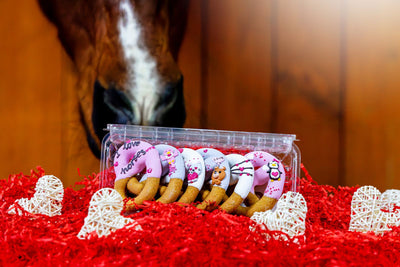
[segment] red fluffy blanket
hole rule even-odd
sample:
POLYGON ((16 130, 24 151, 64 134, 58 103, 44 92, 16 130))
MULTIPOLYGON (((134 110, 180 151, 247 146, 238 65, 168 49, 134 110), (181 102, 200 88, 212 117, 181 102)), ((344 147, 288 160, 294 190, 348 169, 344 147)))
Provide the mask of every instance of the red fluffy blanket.
POLYGON ((71 188, 65 189, 62 215, 53 217, 41 215, 9 215, 6 210, 16 199, 33 196, 36 181, 44 174, 44 170, 39 167, 29 175, 17 174, 0 181, 0 223, 1 227, 0 242, 0 265, 24 266, 89 265, 107 266, 111 265, 168 266, 202 266, 206 265, 219 266, 254 265, 312 265, 334 266, 341 265, 400 265, 400 228, 395 228, 381 237, 371 233, 367 234, 348 232, 351 198, 357 188, 342 187, 336 188, 325 185, 319 185, 303 170, 305 174, 301 181, 300 191, 306 199, 308 207, 305 239, 298 242, 266 239, 266 235, 275 234, 257 226, 253 231, 248 228, 254 224, 248 217, 230 215, 220 211, 207 212, 199 210, 194 207, 148 202, 142 206, 142 211, 130 216, 142 226, 143 231, 135 231, 131 229, 121 229, 107 237, 99 238, 93 234, 89 240, 80 240, 76 236, 83 224, 88 211, 88 204, 93 193, 99 189, 98 175, 84 177, 78 186, 83 188, 78 190, 71 188))

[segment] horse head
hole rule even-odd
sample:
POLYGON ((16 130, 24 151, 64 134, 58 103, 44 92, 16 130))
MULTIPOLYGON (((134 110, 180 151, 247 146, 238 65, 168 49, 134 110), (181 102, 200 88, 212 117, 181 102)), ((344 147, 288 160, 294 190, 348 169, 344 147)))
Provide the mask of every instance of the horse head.
POLYGON ((110 123, 133 124, 178 127, 182 127, 186 117, 183 94, 183 77, 176 63, 180 45, 183 37, 189 0, 70 0, 38 0, 42 11, 56 27, 58 31, 58 36, 65 50, 75 65, 78 75, 77 93, 79 100, 83 123, 87 134, 89 145, 96 155, 100 154, 100 143, 105 134, 103 129, 110 123))

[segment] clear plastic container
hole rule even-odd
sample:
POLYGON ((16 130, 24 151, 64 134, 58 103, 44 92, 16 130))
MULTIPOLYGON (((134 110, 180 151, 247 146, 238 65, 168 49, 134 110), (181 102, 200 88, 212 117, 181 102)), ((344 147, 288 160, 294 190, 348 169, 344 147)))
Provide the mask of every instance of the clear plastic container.
POLYGON ((177 148, 182 148, 186 147, 195 149, 202 148, 215 148, 226 154, 234 153, 243 154, 254 151, 264 151, 271 154, 281 161, 285 168, 286 175, 285 186, 285 191, 291 191, 298 192, 299 188, 299 178, 301 157, 299 148, 294 143, 296 136, 289 134, 277 134, 253 132, 227 131, 199 129, 175 128, 128 125, 109 124, 107 128, 109 132, 104 138, 102 142, 100 188, 113 187, 115 178, 114 167, 114 156, 119 147, 129 140, 142 140, 154 145, 161 144, 168 144, 177 148))

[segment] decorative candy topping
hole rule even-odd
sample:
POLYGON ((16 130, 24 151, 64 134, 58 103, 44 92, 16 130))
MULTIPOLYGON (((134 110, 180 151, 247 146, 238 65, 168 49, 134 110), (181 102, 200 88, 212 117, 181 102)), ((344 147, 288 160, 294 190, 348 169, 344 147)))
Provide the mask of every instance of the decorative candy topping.
POLYGON ((244 156, 249 159, 255 168, 259 168, 255 173, 252 191, 254 194, 254 187, 261 185, 267 185, 263 195, 277 200, 278 200, 282 194, 285 180, 285 173, 284 168, 281 162, 269 153, 261 151, 253 151, 244 156))
POLYGON ((147 173, 152 174, 152 177, 160 178, 161 174, 161 165, 158 153, 153 146, 148 143, 141 141, 131 141, 129 140, 120 147, 116 153, 114 160, 114 167, 116 175, 116 180, 134 176, 138 174, 147 168, 147 173))

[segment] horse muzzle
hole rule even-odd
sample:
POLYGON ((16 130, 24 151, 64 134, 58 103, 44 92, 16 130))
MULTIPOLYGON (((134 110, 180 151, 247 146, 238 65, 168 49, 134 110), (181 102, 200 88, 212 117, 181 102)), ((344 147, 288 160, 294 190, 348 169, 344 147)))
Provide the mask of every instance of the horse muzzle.
POLYGON ((94 85, 93 102, 92 116, 91 120, 93 125, 94 132, 96 136, 92 136, 91 132, 87 130, 88 143, 93 153, 100 158, 100 149, 94 140, 97 138, 101 141, 106 133, 104 130, 108 124, 133 124, 153 126, 174 127, 183 127, 186 117, 183 92, 183 79, 182 77, 175 83, 168 83, 157 96, 157 100, 154 106, 150 116, 144 116, 144 114, 138 114, 133 111, 144 110, 134 106, 142 104, 131 100, 129 96, 124 92, 112 86, 108 88, 104 88, 97 80, 94 85))
POLYGON ((162 94, 161 94, 155 107, 154 113, 152 117, 149 122, 149 125, 157 126, 172 127, 181 127, 184 125, 186 117, 185 104, 184 106, 183 83, 183 77, 181 76, 177 83, 169 83, 164 89, 162 94))

